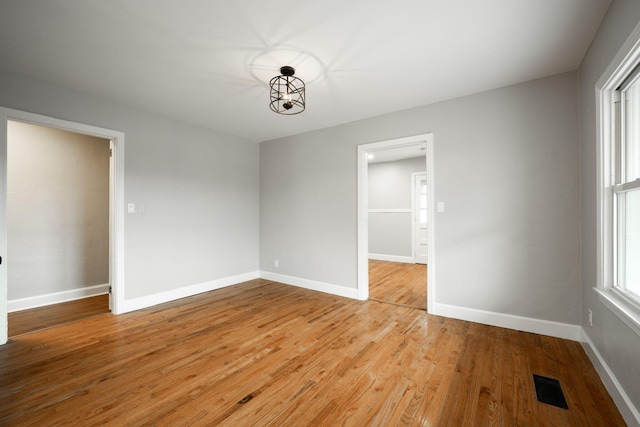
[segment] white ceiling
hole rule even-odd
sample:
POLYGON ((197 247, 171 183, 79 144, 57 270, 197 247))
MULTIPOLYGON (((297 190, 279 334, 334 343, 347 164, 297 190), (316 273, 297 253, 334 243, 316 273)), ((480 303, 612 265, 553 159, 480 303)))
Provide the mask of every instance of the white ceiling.
POLYGON ((145 110, 258 142, 380 115, 577 69, 593 38, 611 0, 295 0, 225 0, 0 0, 0 69, 29 76, 97 96, 116 100, 145 110), (279 116, 269 109, 268 81, 282 65, 296 66, 296 76, 306 81, 307 110, 296 116, 279 116))

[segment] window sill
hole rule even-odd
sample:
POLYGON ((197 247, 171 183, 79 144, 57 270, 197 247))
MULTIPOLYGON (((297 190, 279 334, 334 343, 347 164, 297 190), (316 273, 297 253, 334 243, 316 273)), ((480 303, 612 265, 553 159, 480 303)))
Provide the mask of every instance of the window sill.
POLYGON ((638 335, 640 335, 640 311, 634 306, 613 290, 604 290, 596 288, 593 288, 598 295, 601 302, 634 331, 638 335))

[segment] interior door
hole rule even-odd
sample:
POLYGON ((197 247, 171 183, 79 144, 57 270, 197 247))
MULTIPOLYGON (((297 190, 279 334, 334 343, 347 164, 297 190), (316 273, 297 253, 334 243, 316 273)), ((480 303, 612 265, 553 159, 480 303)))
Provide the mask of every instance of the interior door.
POLYGON ((427 264, 428 239, 427 238, 427 186, 426 173, 422 173, 414 175, 414 233, 414 242, 415 246, 414 251, 415 264, 427 264))

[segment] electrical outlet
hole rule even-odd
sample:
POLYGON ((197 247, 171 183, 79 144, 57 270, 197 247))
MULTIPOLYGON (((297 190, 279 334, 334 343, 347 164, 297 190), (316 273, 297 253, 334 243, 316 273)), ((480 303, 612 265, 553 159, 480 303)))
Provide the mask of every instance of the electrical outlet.
POLYGON ((279 262, 277 259, 273 261, 273 264, 275 268, 278 268, 279 266, 279 262))
POLYGON ((593 326, 593 313, 591 309, 588 310, 588 315, 589 325, 592 326, 593 326))

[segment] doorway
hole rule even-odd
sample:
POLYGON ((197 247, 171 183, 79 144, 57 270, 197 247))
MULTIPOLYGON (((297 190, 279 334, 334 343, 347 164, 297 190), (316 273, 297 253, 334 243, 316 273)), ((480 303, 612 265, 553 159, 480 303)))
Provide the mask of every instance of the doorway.
POLYGON ((111 156, 109 160, 109 219, 108 280, 111 290, 111 312, 118 314, 123 308, 123 267, 124 177, 124 134, 121 132, 53 118, 6 108, 0 108, 0 190, 0 198, 2 205, 0 209, 0 344, 6 343, 8 338, 8 305, 7 244, 8 240, 7 229, 7 164, 8 128, 10 121, 33 124, 84 135, 106 139, 110 141, 111 156))
POLYGON ((7 253, 9 337, 54 326, 91 315, 95 310, 86 313, 85 305, 92 306, 86 298, 102 302, 100 313, 109 312, 108 298, 98 297, 108 295, 109 283, 109 212, 110 140, 34 124, 10 120, 8 124, 7 153, 7 253), (67 309, 51 311, 56 307, 67 309))
POLYGON ((432 133, 410 137, 359 145, 358 147, 358 299, 372 299, 431 310, 435 293, 435 274, 433 238, 434 222, 426 220, 433 217, 433 138, 432 133), (376 187, 376 179, 381 180, 387 188, 386 203, 381 203, 381 193, 376 187), (395 177, 401 176, 405 187, 400 191, 389 188, 395 177), (384 168, 369 164, 374 159, 386 163, 384 168), (388 169, 387 175, 379 175, 381 169, 388 169), (381 292, 387 292, 388 297, 379 298, 381 292), (403 200, 397 199, 400 192, 403 200))

